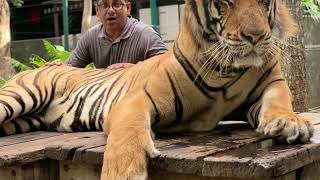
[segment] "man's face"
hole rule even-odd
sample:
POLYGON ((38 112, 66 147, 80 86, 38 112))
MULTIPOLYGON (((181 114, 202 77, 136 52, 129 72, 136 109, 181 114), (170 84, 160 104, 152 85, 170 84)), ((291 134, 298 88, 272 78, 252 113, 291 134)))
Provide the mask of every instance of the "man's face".
POLYGON ((130 15, 131 10, 131 6, 130 2, 126 2, 123 0, 99 0, 96 8, 96 12, 97 16, 103 24, 105 27, 107 31, 122 31, 122 30, 125 25, 127 20, 127 16, 130 15))

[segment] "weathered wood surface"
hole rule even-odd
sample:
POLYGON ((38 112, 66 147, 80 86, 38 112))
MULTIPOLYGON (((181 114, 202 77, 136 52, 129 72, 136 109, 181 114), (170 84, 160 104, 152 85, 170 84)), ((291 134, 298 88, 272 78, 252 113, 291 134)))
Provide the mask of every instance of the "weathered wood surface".
POLYGON ((51 160, 42 160, 34 163, 32 163, 21 165, 6 167, 0 167, 0 180, 63 180, 60 178, 59 171, 59 162, 51 160))
MULTIPOLYGON (((283 145, 277 144, 268 137, 260 136, 256 133, 247 124, 225 125, 220 126, 213 132, 198 134, 187 134, 176 136, 159 136, 155 142, 156 146, 161 152, 160 156, 150 161, 150 174, 157 174, 156 178, 161 172, 172 175, 173 179, 177 176, 182 176, 182 174, 193 176, 203 176, 205 179, 211 177, 222 177, 226 179, 234 177, 249 179, 277 179, 292 176, 292 172, 305 166, 307 168, 305 172, 315 169, 319 169, 319 165, 312 162, 320 161, 320 114, 303 114, 303 116, 313 119, 313 123, 316 124, 314 136, 311 143, 304 145, 283 145)), ((77 172, 80 168, 73 168, 78 163, 93 168, 92 176, 97 176, 101 164, 106 142, 106 138, 103 132, 91 132, 66 134, 62 133, 37 132, 0 138, 0 166, 19 165, 47 158, 60 161, 60 174, 66 169, 70 172, 77 172)), ((299 176, 304 177, 302 173, 296 175, 296 171, 294 176, 299 176)))
POLYGON ((97 133, 94 132, 76 133, 67 133, 45 132, 35 132, 33 133, 23 134, 0 138, 0 166, 7 166, 19 164, 25 164, 30 162, 34 162, 40 160, 45 159, 45 147, 46 147, 56 142, 63 142, 67 140, 71 142, 80 138, 89 137, 97 133))

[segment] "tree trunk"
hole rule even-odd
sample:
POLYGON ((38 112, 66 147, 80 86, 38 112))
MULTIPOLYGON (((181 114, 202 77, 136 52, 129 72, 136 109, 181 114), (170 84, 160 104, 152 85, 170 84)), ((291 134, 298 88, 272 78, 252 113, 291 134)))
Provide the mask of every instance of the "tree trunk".
POLYGON ((83 34, 89 30, 91 26, 92 7, 92 0, 84 0, 83 3, 84 4, 83 9, 82 23, 81 28, 81 34, 83 34))
POLYGON ((303 44, 302 17, 301 4, 300 0, 284 0, 284 1, 290 9, 296 20, 298 24, 300 30, 298 34, 294 37, 289 39, 286 43, 291 45, 284 47, 284 52, 283 54, 284 58, 283 69, 283 73, 288 83, 293 95, 293 102, 294 110, 298 112, 304 112, 308 110, 307 92, 306 69, 306 60, 305 49, 303 44))
POLYGON ((14 74, 14 70, 13 69, 9 63, 10 51, 10 11, 9 6, 7 0, 0 0, 0 65, 0 77, 2 78, 6 78, 10 77, 14 74))

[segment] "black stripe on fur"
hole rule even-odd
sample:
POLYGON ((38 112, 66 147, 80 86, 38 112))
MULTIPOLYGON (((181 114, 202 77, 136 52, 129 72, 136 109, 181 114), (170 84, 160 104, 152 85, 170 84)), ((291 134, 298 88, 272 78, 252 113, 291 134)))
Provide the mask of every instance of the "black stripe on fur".
POLYGON ((147 87, 148 82, 146 82, 144 86, 144 91, 147 96, 151 102, 153 106, 155 112, 156 113, 151 116, 154 116, 154 121, 151 125, 152 128, 157 125, 160 121, 160 114, 158 109, 155 103, 155 102, 152 97, 150 93, 148 92, 147 87))
POLYGON ((169 80, 170 86, 172 90, 174 96, 174 100, 175 106, 176 117, 175 121, 173 121, 171 125, 174 125, 180 123, 181 120, 183 115, 183 105, 178 93, 176 86, 175 88, 175 83, 169 73, 166 70, 166 75, 169 80))

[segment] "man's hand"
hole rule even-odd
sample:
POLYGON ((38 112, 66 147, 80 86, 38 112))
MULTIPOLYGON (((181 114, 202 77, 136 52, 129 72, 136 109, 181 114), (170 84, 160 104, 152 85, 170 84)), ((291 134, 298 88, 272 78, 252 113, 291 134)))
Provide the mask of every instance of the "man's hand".
POLYGON ((113 64, 107 67, 107 69, 115 70, 116 69, 124 68, 128 68, 134 65, 135 64, 129 63, 115 63, 117 64, 113 64))
POLYGON ((52 61, 53 62, 48 62, 44 65, 47 66, 57 66, 64 65, 73 66, 70 64, 65 64, 60 62, 52 61))

